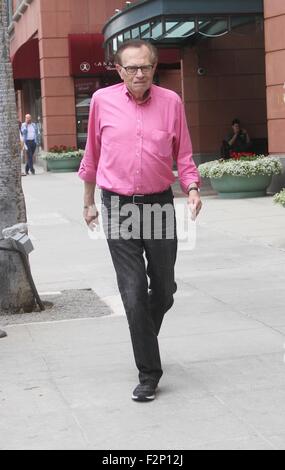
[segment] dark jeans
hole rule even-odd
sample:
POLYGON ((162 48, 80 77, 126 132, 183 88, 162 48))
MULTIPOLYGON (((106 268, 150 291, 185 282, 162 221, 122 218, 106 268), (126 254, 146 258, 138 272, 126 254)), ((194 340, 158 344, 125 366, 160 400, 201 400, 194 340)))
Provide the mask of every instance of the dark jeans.
POLYGON ((35 142, 33 141, 28 141, 30 140, 26 141, 27 150, 27 154, 28 160, 26 164, 25 170, 27 174, 29 171, 29 169, 32 173, 34 172, 33 159, 34 154, 37 146, 35 142))
MULTIPOLYGON (((144 239, 143 234, 143 226, 144 220, 143 205, 138 205, 140 216, 140 228, 138 237, 127 240, 120 236, 118 240, 110 238, 110 231, 108 234, 108 223, 111 219, 111 193, 102 190, 102 212, 105 232, 108 236, 108 244, 117 276, 118 285, 127 316, 136 365, 139 371, 140 383, 152 383, 157 385, 163 373, 161 363, 158 341, 158 336, 164 316, 174 303, 173 296, 177 289, 174 271, 177 252, 177 246, 176 223, 173 202, 173 195, 171 190, 155 197, 155 203, 171 205, 173 213, 174 235, 171 240, 166 238, 166 219, 163 220, 163 229, 162 239, 154 239, 154 231, 152 226, 151 239, 144 239)), ((119 210, 124 206, 124 197, 119 200, 119 210)), ((126 220, 127 216, 120 216, 119 221, 120 225, 126 220)))

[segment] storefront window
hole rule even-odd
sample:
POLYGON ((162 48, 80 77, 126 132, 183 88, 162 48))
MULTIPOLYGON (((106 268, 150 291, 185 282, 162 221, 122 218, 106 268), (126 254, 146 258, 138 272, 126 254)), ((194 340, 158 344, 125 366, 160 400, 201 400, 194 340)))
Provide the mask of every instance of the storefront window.
POLYGON ((142 39, 147 39, 151 38, 151 36, 150 23, 146 23, 146 24, 140 26, 141 36, 142 39))
POLYGON ((189 36, 195 34, 195 21, 187 21, 177 22, 167 21, 166 24, 166 32, 167 30, 165 37, 168 38, 184 38, 189 36))
POLYGON ((138 39, 140 38, 140 34, 139 27, 135 27, 137 28, 133 28, 132 31, 132 39, 138 39))
POLYGON ((113 51, 116 52, 117 52, 118 46, 117 42, 117 38, 116 36, 113 40, 113 51))
POLYGON ((78 148, 84 149, 86 143, 88 127, 88 120, 90 104, 93 93, 101 87, 100 78, 83 78, 81 79, 76 79, 75 82, 76 113, 77 131, 77 142, 78 148))
POLYGON ((155 39, 156 39, 160 38, 163 34, 163 26, 161 21, 157 21, 159 22, 152 22, 152 38, 155 39))
POLYGON ((198 23, 198 29, 199 33, 205 36, 212 37, 214 37, 225 34, 229 32, 229 20, 227 17, 226 19, 222 18, 221 19, 217 18, 204 18, 206 19, 199 20, 198 23))
POLYGON ((75 79, 75 88, 76 110, 77 134, 77 144, 78 148, 83 149, 85 148, 87 138, 88 126, 89 112, 91 100, 93 95, 98 89, 113 85, 121 81, 119 75, 115 72, 113 73, 108 73, 99 77, 81 78, 75 79))
POLYGON ((124 32, 124 41, 132 39, 131 38, 131 33, 129 29, 128 31, 124 32))
POLYGON ((123 34, 120 34, 118 37, 118 46, 119 48, 121 44, 122 45, 124 41, 123 36, 123 34))

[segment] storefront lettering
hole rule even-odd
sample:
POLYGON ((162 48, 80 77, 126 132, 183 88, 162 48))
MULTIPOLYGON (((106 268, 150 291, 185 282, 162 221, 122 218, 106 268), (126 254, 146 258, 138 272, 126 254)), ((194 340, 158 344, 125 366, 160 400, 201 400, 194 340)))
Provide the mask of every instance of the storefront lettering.
POLYGON ((96 67, 104 67, 108 69, 113 69, 115 68, 115 64, 111 62, 95 62, 94 65, 96 67))
POLYGON ((93 67, 98 68, 104 68, 107 70, 115 70, 115 64, 112 62, 94 62, 91 66, 91 64, 85 61, 80 64, 80 68, 81 72, 86 73, 90 72, 93 67))

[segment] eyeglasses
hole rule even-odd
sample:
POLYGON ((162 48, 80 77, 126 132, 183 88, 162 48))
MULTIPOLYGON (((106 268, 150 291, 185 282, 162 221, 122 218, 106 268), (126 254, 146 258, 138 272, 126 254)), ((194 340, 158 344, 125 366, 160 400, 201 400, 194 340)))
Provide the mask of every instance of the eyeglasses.
POLYGON ((121 66, 121 67, 125 69, 128 75, 134 76, 135 75, 138 73, 138 70, 141 70, 142 74, 145 75, 150 74, 152 71, 154 67, 154 65, 146 65, 142 66, 125 66, 127 67, 121 66))

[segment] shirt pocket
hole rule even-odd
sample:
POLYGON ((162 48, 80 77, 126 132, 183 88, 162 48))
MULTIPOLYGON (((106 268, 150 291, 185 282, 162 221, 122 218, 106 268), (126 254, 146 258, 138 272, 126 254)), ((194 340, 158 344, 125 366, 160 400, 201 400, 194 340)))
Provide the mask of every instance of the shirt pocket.
POLYGON ((158 156, 164 158, 168 158, 172 156, 173 149, 172 146, 172 136, 169 132, 155 129, 153 129, 151 135, 153 152, 158 156))

